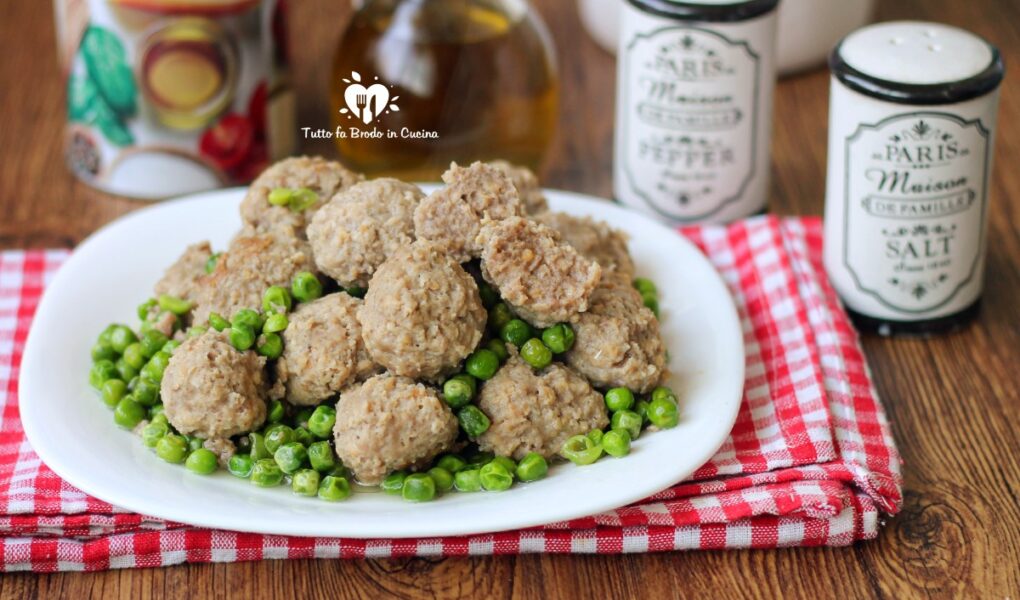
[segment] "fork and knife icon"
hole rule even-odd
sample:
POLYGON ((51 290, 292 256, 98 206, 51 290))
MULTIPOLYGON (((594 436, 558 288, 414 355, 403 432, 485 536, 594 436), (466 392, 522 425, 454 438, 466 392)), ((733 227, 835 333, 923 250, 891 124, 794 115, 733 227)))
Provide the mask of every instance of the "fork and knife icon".
POLYGON ((386 86, 376 83, 367 87, 367 88, 359 83, 351 83, 345 92, 345 100, 350 111, 366 124, 370 124, 389 107, 390 93, 386 86))

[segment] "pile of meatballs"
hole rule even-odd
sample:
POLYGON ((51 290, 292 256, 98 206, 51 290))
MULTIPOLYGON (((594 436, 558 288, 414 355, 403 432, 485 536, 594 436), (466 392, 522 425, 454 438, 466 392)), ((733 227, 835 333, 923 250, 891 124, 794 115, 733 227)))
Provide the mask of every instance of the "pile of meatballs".
MULTIPOLYGON (((636 271, 624 235, 601 222, 550 211, 533 173, 500 161, 449 167, 441 187, 427 196, 415 185, 387 178, 369 180, 330 160, 297 156, 271 165, 250 187, 240 207, 243 227, 220 256, 206 242, 190 246, 155 286, 155 293, 185 300, 192 306, 184 325, 203 326, 213 314, 229 316, 241 309, 260 309, 264 292, 271 286, 289 286, 298 273, 312 272, 329 293, 295 306, 283 333, 283 352, 275 359, 236 349, 224 332, 209 328, 197 335, 176 334, 181 343, 173 352, 159 386, 165 416, 178 433, 199 438, 225 462, 234 451, 234 440, 264 425, 269 403, 277 400, 297 408, 329 403, 337 408, 333 439, 336 455, 362 485, 377 485, 392 471, 421 469, 440 455, 475 443, 481 450, 519 460, 531 452, 551 459, 569 437, 608 426, 607 410, 601 390, 621 386, 640 393, 650 392, 664 377, 666 355, 657 320, 632 285, 636 271), (540 371, 523 361, 512 344, 507 344, 507 359, 492 378, 479 384, 475 404, 492 423, 484 433, 469 440, 442 394, 442 381, 461 370, 466 357, 492 339, 478 285, 484 279, 519 318, 539 328, 568 322, 577 336, 573 347, 540 371), (301 211, 271 201, 275 189, 312 190, 311 200, 301 211), (367 290, 361 299, 346 290, 367 290)), ((175 334, 168 320, 165 333, 175 334)))

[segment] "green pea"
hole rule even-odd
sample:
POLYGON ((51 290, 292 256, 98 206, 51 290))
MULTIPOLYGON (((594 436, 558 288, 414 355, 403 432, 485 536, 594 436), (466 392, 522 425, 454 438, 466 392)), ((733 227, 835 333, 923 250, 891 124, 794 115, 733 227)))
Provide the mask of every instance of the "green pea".
POLYGON ((285 313, 292 309, 293 301, 290 293, 286 288, 279 286, 271 286, 264 291, 262 302, 263 311, 267 314, 274 313, 285 313))
POLYGON ((294 442, 294 430, 289 426, 282 424, 275 424, 268 428, 265 433, 265 446, 269 453, 274 454, 281 447, 287 444, 294 442))
POLYGON ((250 456, 254 460, 259 460, 272 457, 272 453, 266 448, 265 438, 263 434, 256 432, 252 432, 248 434, 250 456))
POLYGON ((142 335, 139 343, 141 344, 144 356, 148 359, 155 355, 158 352, 164 349, 165 345, 169 342, 169 338, 162 332, 151 328, 142 335))
POLYGON ((530 452, 518 463, 515 472, 517 478, 523 482, 529 482, 542 479, 548 474, 548 464, 545 458, 541 455, 534 452, 530 452))
POLYGON ((208 331, 208 328, 201 326, 195 326, 189 327, 186 333, 187 338, 195 338, 200 336, 208 331))
POLYGON ((281 484, 285 475, 274 459, 260 459, 255 461, 250 476, 250 481, 255 485, 262 487, 274 487, 281 484))
POLYGON ((192 436, 186 435, 185 438, 188 445, 189 451, 195 451, 203 447, 204 439, 196 436, 192 436))
POLYGON ((499 296, 495 289, 489 284, 483 281, 478 284, 479 295, 484 307, 487 309, 493 308, 499 301, 499 296))
POLYGON ((117 425, 126 429, 133 429, 145 418, 147 414, 144 408, 139 404, 129 395, 122 398, 116 405, 114 409, 114 420, 117 425))
POLYGON ((97 338, 97 342, 107 345, 110 345, 110 342, 112 331, 121 325, 114 323, 109 325, 103 329, 97 338))
POLYGON ((336 421, 336 410, 329 406, 321 405, 317 407, 308 420, 308 429, 316 436, 323 439, 328 438, 332 435, 332 431, 336 421))
POLYGON ((249 328, 255 331, 261 330, 263 323, 263 318, 255 310, 244 308, 235 312, 231 319, 231 323, 232 327, 242 328, 249 328))
POLYGON ((239 351, 245 351, 252 347, 256 340, 256 336, 254 331, 251 327, 245 326, 239 327, 233 324, 230 329, 229 338, 231 345, 239 351))
POLYGON ((585 434, 596 444, 601 444, 604 434, 603 430, 595 429, 585 434))
POLYGON ((267 200, 270 204, 276 206, 285 206, 289 205, 294 194, 294 190, 287 188, 274 188, 269 192, 267 200))
POLYGON ((481 468, 479 476, 482 487, 488 491, 503 491, 509 489, 512 485, 513 481, 513 477, 503 464, 494 461, 485 465, 481 468))
POLYGON ((465 370, 471 375, 482 380, 487 380, 492 378, 499 368, 499 360, 496 354, 490 350, 482 348, 469 355, 465 363, 465 370))
POLYGON ((453 409, 457 409, 466 405, 470 402, 475 392, 476 386, 474 378, 466 374, 461 374, 448 379, 443 386, 443 397, 446 403, 453 409))
POLYGON ((148 408, 148 413, 150 420, 154 420, 158 418, 166 419, 164 412, 164 406, 161 402, 152 406, 148 408))
POLYGON ((187 443, 184 437, 179 435, 170 433, 159 439, 155 447, 157 456, 169 463, 178 464, 184 461, 188 452, 188 448, 187 443))
POLYGON ((367 292, 367 288, 362 287, 355 285, 354 285, 343 288, 346 293, 351 296, 357 298, 364 298, 367 292))
POLYGON ((117 325, 109 332, 109 344, 118 354, 122 354, 129 345, 138 341, 136 334, 129 328, 123 325, 117 325))
POLYGON ((560 323, 543 330, 541 338, 544 344, 555 354, 561 354, 567 352, 573 347, 575 340, 575 334, 571 326, 565 323, 560 323))
POLYGON ((560 455, 578 465, 588 465, 593 463, 598 460, 602 453, 602 448, 596 444, 586 435, 575 435, 568 439, 563 445, 560 451, 560 455))
POLYGON ((302 469, 295 472, 292 476, 291 486, 294 493, 298 495, 309 497, 313 497, 317 495, 320 483, 320 476, 319 472, 309 469, 302 469))
POLYGON ((170 340, 162 347, 161 351, 171 356, 175 350, 180 346, 180 342, 174 340, 170 340))
POLYGON ((657 295, 658 291, 656 285, 650 279, 639 277, 634 279, 632 283, 634 288, 638 290, 643 295, 647 294, 652 295, 657 295))
POLYGON ((679 421, 679 413, 676 401, 672 398, 668 396, 662 396, 657 398, 653 397, 647 409, 647 414, 650 424, 662 429, 675 427, 679 421))
POLYGON ((170 428, 168 424, 165 420, 153 420, 142 429, 141 436, 144 446, 151 448, 155 448, 160 440, 170 432, 170 428))
POLYGON ((402 487, 401 494, 404 500, 415 502, 423 502, 432 500, 436 494, 436 483, 428 474, 416 473, 407 476, 402 487))
POLYGON ((521 358, 535 369, 542 369, 548 366, 552 360, 552 351, 547 347, 537 338, 532 338, 525 343, 521 348, 520 352, 521 358))
POLYGON ((296 427, 294 430, 294 441, 306 447, 319 439, 305 427, 296 427))
POLYGON ((308 188, 300 188, 295 190, 291 198, 289 205, 292 211, 297 212, 301 212, 315 205, 319 201, 319 196, 315 191, 308 188))
POLYGON ((517 464, 512 458, 505 456, 496 456, 490 462, 501 464, 512 476, 515 471, 517 464))
POLYGON ((228 472, 236 477, 244 479, 249 478, 253 470, 254 462, 249 454, 236 453, 228 459, 227 468, 228 472))
POLYGON ((518 347, 520 347, 532 337, 533 333, 531 326, 521 319, 512 319, 501 327, 500 332, 501 339, 518 347))
POLYGON ((608 454, 617 458, 625 456, 630 453, 631 437, 628 431, 624 429, 612 429, 603 436, 601 444, 603 450, 608 454))
POLYGON ((381 489, 386 493, 392 495, 397 495, 401 493, 405 481, 408 475, 405 471, 396 471, 386 476, 380 485, 381 489))
POLYGON ((115 407, 127 393, 127 385, 122 379, 108 379, 102 385, 100 389, 102 399, 105 404, 110 407, 115 407))
POLYGON ((183 299, 164 294, 158 298, 158 304, 160 308, 179 316, 185 315, 190 312, 193 306, 191 302, 183 299))
POLYGON ((445 492, 450 491, 453 487, 454 481, 454 477, 453 473, 440 467, 434 467, 427 471, 427 475, 433 479, 436 490, 440 492, 445 492))
POLYGON ((501 364, 505 362, 509 357, 509 353, 504 342, 500 339, 494 338, 487 343, 485 347, 496 355, 501 364))
POLYGON ((140 378, 132 393, 139 404, 146 407, 150 407, 154 405, 158 402, 160 394, 160 385, 145 378, 140 378))
POLYGON ((125 362, 136 370, 141 368, 148 361, 141 343, 135 342, 125 348, 122 358, 125 362))
POLYGON ((100 359, 94 363, 89 372, 89 383, 95 389, 100 390, 105 382, 110 379, 119 378, 119 373, 113 361, 106 359, 100 359))
POLYGON ((456 473, 463 469, 468 464, 461 457, 453 454, 442 455, 436 462, 435 466, 446 470, 452 473, 456 473))
POLYGON ((222 332, 230 327, 230 322, 221 315, 211 311, 208 318, 208 323, 215 331, 222 332))
POLYGON ((204 268, 206 274, 211 274, 215 269, 222 254, 219 252, 215 252, 210 255, 207 259, 205 263, 204 268))
POLYGON ((351 495, 351 488, 347 479, 343 477, 331 475, 326 475, 321 481, 318 492, 318 497, 323 500, 332 502, 344 500, 351 495))
POLYGON ((478 450, 470 455, 467 460, 469 466, 481 468, 481 466, 490 462, 496 457, 492 452, 478 450))
POLYGON ((217 457, 214 453, 204 448, 200 448, 193 451, 187 458, 185 462, 185 467, 196 474, 207 475, 216 471, 218 466, 217 457))
POLYGON ((285 314, 277 313, 268 316, 263 326, 263 333, 270 334, 278 333, 283 331, 289 326, 289 319, 285 314))
POLYGON ((627 431, 631 436, 632 440, 638 438, 643 424, 643 420, 639 414, 630 410, 623 410, 613 413, 611 419, 611 429, 622 429, 627 431))
POLYGON ((129 364, 122 357, 115 362, 115 366, 117 370, 118 377, 124 380, 129 381, 139 374, 138 370, 129 364))
POLYGON ((271 400, 268 406, 266 421, 270 424, 277 423, 281 421, 285 415, 285 409, 283 403, 278 400, 271 400))
POLYGON ((635 400, 632 392, 628 388, 622 387, 617 387, 607 391, 605 395, 605 402, 607 407, 610 411, 629 410, 633 405, 635 400))
POLYGON ((677 403, 677 398, 671 388, 664 386, 657 386, 652 392, 649 398, 650 402, 659 399, 667 399, 677 403))
POLYGON ((91 354, 92 360, 95 362, 102 360, 114 360, 118 358, 118 356, 116 352, 108 342, 98 342, 92 347, 91 354))
POLYGON ((307 427, 312 414, 314 414, 314 408, 310 407, 303 407, 295 413, 292 419, 294 427, 307 427))
POLYGON ((153 355, 149 361, 142 369, 141 374, 143 378, 147 378, 154 382, 161 382, 164 373, 171 356, 161 351, 153 355))
POLYGON ((136 312, 139 320, 144 321, 148 320, 149 317, 152 310, 158 306, 158 302, 153 297, 137 306, 136 312))
POLYGON ((291 474, 299 470, 307 459, 307 449, 301 444, 296 442, 292 442, 280 446, 274 453, 274 458, 284 473, 291 474))
POLYGON ((294 298, 301 302, 310 302, 322 296, 323 288, 321 283, 316 276, 309 272, 299 272, 292 281, 291 292, 294 298))
POLYGON ((482 487, 479 468, 473 468, 469 469, 464 469, 454 474, 454 486, 457 491, 464 492, 475 492, 480 491, 482 487))
POLYGON ((650 295, 642 294, 642 300, 645 307, 651 310, 654 315, 658 318, 660 313, 659 312, 659 307, 658 298, 654 296, 650 295))
POLYGON ((492 307, 489 311, 488 318, 488 324, 491 330, 496 332, 500 332, 503 326, 513 319, 514 315, 507 304, 503 302, 499 302, 492 307))
POLYGON ((317 471, 323 472, 327 472, 333 469, 336 465, 336 459, 334 450, 327 441, 321 441, 310 444, 307 449, 308 459, 311 467, 317 471))
POLYGON ((470 437, 475 438, 485 433, 490 427, 491 423, 489 419, 477 406, 472 405, 468 405, 458 410, 457 417, 462 430, 470 437))
POLYGON ((649 406, 649 402, 644 400, 639 400, 634 405, 633 409, 641 418, 643 423, 648 423, 648 415, 647 410, 649 406))

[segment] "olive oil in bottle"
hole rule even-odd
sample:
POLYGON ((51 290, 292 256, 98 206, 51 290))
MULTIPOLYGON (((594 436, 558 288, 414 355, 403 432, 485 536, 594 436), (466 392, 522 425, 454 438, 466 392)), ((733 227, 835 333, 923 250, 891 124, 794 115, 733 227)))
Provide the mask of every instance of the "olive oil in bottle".
POLYGON ((558 83, 551 42, 544 25, 525 0, 368 0, 352 19, 334 57, 331 101, 334 136, 342 161, 354 169, 373 176, 389 175, 408 180, 436 180, 452 161, 467 162, 500 158, 537 169, 553 134, 558 108, 558 83))

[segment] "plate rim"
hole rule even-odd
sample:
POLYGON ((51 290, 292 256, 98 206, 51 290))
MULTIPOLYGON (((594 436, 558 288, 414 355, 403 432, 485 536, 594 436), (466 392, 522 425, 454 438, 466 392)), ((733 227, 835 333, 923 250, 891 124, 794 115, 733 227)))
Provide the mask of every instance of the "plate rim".
MULTIPOLYGON (((734 299, 724 279, 700 249, 684 236, 647 216, 597 196, 564 190, 542 188, 547 195, 588 203, 596 203, 612 211, 622 211, 646 220, 650 224, 670 231, 678 241, 696 253, 728 300, 725 310, 729 319, 726 327, 733 337, 729 342, 739 353, 739 360, 735 360, 729 375, 735 383, 731 386, 734 399, 728 399, 729 413, 722 414, 725 434, 708 450, 698 455, 696 465, 678 479, 653 490, 616 494, 612 502, 594 503, 594 510, 568 511, 554 519, 522 516, 522 510, 512 514, 504 513, 498 526, 481 530, 468 528, 442 527, 432 530, 423 528, 404 533, 391 531, 384 534, 365 532, 324 532, 295 526, 290 521, 247 523, 237 519, 224 526, 224 515, 165 506, 165 510, 151 511, 149 506, 141 506, 131 497, 125 502, 113 492, 107 494, 105 488, 97 489, 86 475, 79 475, 48 443, 38 444, 36 440, 45 439, 43 417, 31 402, 24 401, 32 395, 33 370, 36 362, 39 315, 49 310, 49 304, 56 302, 48 292, 60 279, 66 268, 89 253, 108 230, 129 225, 133 221, 171 205, 200 201, 211 201, 215 198, 240 196, 246 188, 236 187, 189 194, 147 206, 121 216, 100 227, 74 248, 47 286, 37 307, 23 348, 21 365, 18 376, 18 411, 28 444, 43 463, 62 479, 87 495, 131 512, 198 527, 273 535, 332 537, 367 539, 383 537, 396 539, 423 538, 486 534, 541 526, 599 514, 642 500, 686 479, 716 454, 726 441, 737 419, 742 401, 745 376, 745 348, 741 323, 734 299)), ((418 184, 425 190, 434 189, 438 184, 418 184)))

